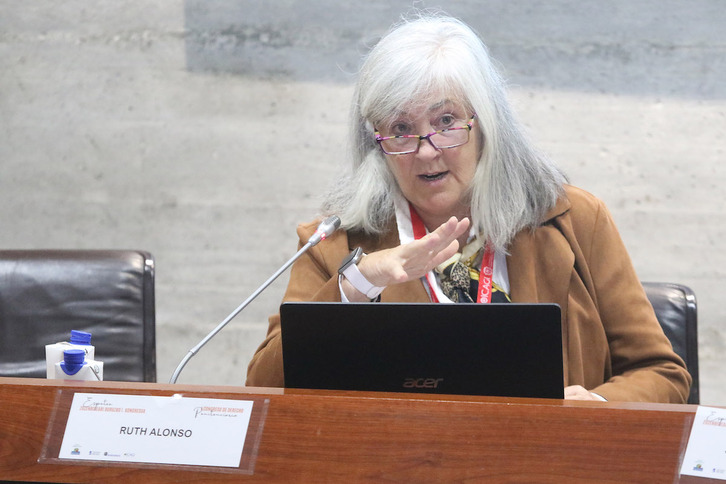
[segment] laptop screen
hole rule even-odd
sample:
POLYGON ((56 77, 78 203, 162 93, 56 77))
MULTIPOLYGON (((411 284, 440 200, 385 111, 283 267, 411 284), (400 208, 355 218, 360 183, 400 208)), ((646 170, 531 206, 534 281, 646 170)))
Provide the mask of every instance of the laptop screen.
POLYGON ((561 317, 560 308, 555 304, 482 304, 289 302, 280 307, 285 387, 294 388, 431 393, 520 397, 563 398, 563 371, 561 317))

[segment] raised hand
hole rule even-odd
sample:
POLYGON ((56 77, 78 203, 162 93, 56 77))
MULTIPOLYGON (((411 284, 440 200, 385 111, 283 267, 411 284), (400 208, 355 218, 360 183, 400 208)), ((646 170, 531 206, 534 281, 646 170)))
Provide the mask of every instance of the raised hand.
MULTIPOLYGON (((358 265, 360 272, 372 283, 377 286, 387 286, 401 283, 420 278, 437 266, 455 254, 459 248, 458 238, 468 230, 470 222, 468 218, 459 219, 452 217, 434 231, 421 238, 410 243, 368 254, 362 258, 358 265)), ((344 279, 343 288, 349 300, 363 300, 358 292, 344 279)))

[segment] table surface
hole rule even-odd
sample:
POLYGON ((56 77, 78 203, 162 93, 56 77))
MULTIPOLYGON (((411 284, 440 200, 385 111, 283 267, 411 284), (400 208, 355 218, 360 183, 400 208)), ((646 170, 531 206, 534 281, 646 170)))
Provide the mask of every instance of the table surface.
POLYGON ((390 393, 293 390, 149 383, 91 382, 10 378, 0 378, 0 479, 39 482, 95 482, 128 484, 130 478, 143 482, 337 482, 610 482, 707 482, 703 479, 677 475, 697 406, 691 405, 571 401, 559 400, 390 393), (76 392, 239 399, 268 403, 264 420, 258 422, 261 433, 251 475, 232 468, 221 471, 186 466, 129 464, 39 462, 53 412, 67 415, 68 408, 58 404, 58 395, 71 395, 76 392))

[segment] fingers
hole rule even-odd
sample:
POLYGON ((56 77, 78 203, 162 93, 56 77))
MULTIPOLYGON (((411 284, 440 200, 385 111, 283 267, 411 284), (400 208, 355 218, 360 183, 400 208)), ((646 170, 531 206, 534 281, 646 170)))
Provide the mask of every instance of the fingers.
POLYGON ((433 233, 438 234, 445 237, 449 236, 450 237, 457 238, 463 234, 469 227, 470 222, 468 218, 466 217, 460 220, 452 216, 452 217, 436 229, 433 233))
POLYGON ((564 390, 564 395, 565 399, 574 400, 598 400, 594 395, 583 387, 579 385, 566 386, 564 390))
POLYGON ((470 225, 470 219, 466 217, 458 221, 455 235, 457 238, 462 235, 469 229, 470 225))
POLYGON ((442 224, 438 228, 421 239, 401 247, 397 254, 400 258, 401 267, 404 272, 399 275, 404 279, 417 278, 432 270, 455 254, 459 248, 458 238, 468 230, 470 222, 468 218, 459 220, 452 216, 448 221, 442 224))
POLYGON ((391 249, 387 249, 370 254, 363 258, 358 266, 359 270, 373 283, 380 286, 386 286, 420 278, 456 253, 459 248, 458 238, 468 230, 470 223, 468 217, 458 221, 457 217, 452 217, 433 231, 421 239, 391 249))
POLYGON ((430 261, 427 265, 428 270, 432 270, 449 259, 457 252, 459 248, 459 244, 457 240, 454 240, 446 247, 437 253, 433 255, 430 261))
MULTIPOLYGON (((460 221, 455 217, 451 217, 448 221, 439 226, 435 231, 426 235, 426 236, 419 240, 426 245, 427 250, 431 251, 432 255, 448 248, 452 241, 456 240, 468 230, 470 222, 468 218, 464 218, 460 221)), ((453 253, 448 256, 453 255, 453 253)))

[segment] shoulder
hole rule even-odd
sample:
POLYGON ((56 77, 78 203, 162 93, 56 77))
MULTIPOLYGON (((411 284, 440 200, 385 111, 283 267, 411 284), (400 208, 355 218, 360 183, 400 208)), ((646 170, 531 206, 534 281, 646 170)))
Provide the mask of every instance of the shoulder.
MULTIPOLYGON (((339 229, 318 244, 316 248, 322 248, 326 249, 331 248, 335 248, 338 250, 346 250, 348 245, 347 234, 345 230, 339 229)), ((311 221, 298 224, 296 231, 299 238, 301 246, 305 244, 315 232, 320 224, 324 219, 320 217, 311 221)))
POLYGON ((599 251, 611 250, 622 245, 619 233, 614 220, 604 202, 594 195, 582 189, 572 186, 566 186, 563 194, 556 206, 557 210, 549 212, 551 216, 547 219, 542 228, 555 228, 567 239, 571 247, 579 247, 579 251, 587 258, 599 251))
POLYGON ((604 202, 594 195, 580 188, 570 185, 564 185, 563 193, 557 201, 554 207, 548 213, 544 223, 549 223, 554 219, 566 216, 575 220, 581 223, 595 220, 602 213, 607 211, 604 202))
POLYGON ((576 244, 582 247, 590 247, 598 240, 604 241, 618 232, 611 214, 603 201, 594 195, 580 188, 569 185, 566 185, 560 198, 553 209, 549 213, 543 225, 557 228, 569 241, 571 245, 576 244))
POLYGON ((298 224, 297 229, 297 233, 301 240, 307 240, 315 231, 319 225, 322 221, 322 218, 319 217, 311 221, 298 224))
MULTIPOLYGON (((348 251, 358 246, 362 247, 364 251, 369 252, 395 246, 399 244, 398 235, 394 220, 381 235, 373 235, 357 230, 351 230, 347 231, 342 229, 338 230, 319 245, 325 245, 341 247, 348 251)), ((297 226, 297 234, 303 244, 313 235, 323 218, 318 218, 310 222, 302 223, 297 226)))

